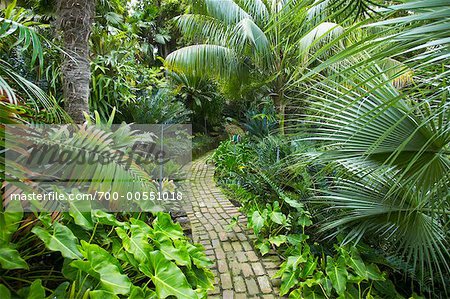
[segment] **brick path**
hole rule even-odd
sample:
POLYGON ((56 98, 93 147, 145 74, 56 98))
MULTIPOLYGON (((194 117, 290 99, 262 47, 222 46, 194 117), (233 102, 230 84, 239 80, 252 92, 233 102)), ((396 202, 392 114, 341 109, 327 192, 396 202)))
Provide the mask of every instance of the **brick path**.
POLYGON ((189 196, 192 204, 192 208, 187 213, 192 225, 192 234, 194 242, 201 243, 206 249, 206 253, 215 263, 212 268, 215 278, 215 289, 209 293, 209 298, 279 298, 277 282, 269 280, 275 273, 280 262, 277 256, 261 257, 254 249, 252 244, 255 237, 246 227, 247 223, 246 218, 225 196, 215 184, 213 179, 214 169, 213 165, 207 163, 207 155, 193 162, 190 178, 191 187, 189 196), (238 216, 238 223, 231 229, 227 227, 234 216, 238 216))

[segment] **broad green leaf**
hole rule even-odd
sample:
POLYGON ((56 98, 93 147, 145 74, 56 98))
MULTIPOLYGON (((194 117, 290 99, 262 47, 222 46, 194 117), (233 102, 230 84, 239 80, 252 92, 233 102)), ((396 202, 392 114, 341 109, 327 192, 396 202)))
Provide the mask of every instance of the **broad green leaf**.
POLYGON ((200 268, 207 268, 211 266, 212 265, 212 261, 207 257, 202 246, 200 245, 194 245, 186 241, 185 245, 186 247, 193 264, 200 268))
POLYGON ((287 237, 284 235, 275 235, 277 236, 272 236, 269 238, 269 242, 272 244, 273 244, 278 247, 282 244, 286 242, 287 241, 287 237))
POLYGON ((160 251, 152 251, 149 255, 150 264, 141 264, 140 270, 152 280, 155 286, 158 298, 165 298, 169 296, 174 296, 178 298, 185 298, 187 299, 198 298, 197 294, 192 289, 182 271, 172 262, 167 260, 160 251))
POLYGON ((158 299, 156 293, 152 290, 146 287, 138 287, 133 285, 131 288, 131 291, 129 296, 128 299, 140 299, 144 298, 149 299, 158 299))
POLYGON ((89 291, 89 298, 92 299, 119 299, 119 297, 113 293, 102 290, 96 290, 92 291, 89 291))
POLYGON ((273 222, 281 225, 285 225, 286 223, 286 217, 283 213, 274 211, 273 210, 270 214, 270 218, 273 222))
POLYGON ((269 252, 270 250, 270 243, 266 241, 265 242, 261 242, 255 246, 259 249, 259 250, 262 256, 263 256, 269 252))
POLYGON ((316 287, 312 287, 304 286, 304 288, 302 290, 302 299, 322 299, 326 298, 320 288, 316 287))
POLYGON ((256 235, 258 235, 264 225, 265 220, 257 210, 255 211, 254 211, 252 215, 251 220, 252 227, 256 235))
POLYGON ((129 293, 131 285, 129 278, 125 275, 121 273, 121 268, 119 262, 107 251, 95 244, 90 244, 82 240, 81 243, 81 251, 86 260, 77 260, 72 262, 71 266, 75 267, 99 279, 101 282, 103 290, 111 292, 114 294, 121 294, 125 295, 129 293))
POLYGON ((186 248, 176 248, 171 245, 167 245, 163 244, 161 245, 160 245, 159 249, 164 256, 169 260, 175 261, 177 265, 184 266, 190 265, 191 264, 191 260, 190 259, 189 254, 186 248))
POLYGON ((0 242, 9 243, 11 238, 12 234, 16 232, 21 220, 22 220, 23 215, 21 203, 18 201, 10 201, 6 208, 5 212, 0 212, 0 242))
POLYGON ((140 230, 136 227, 132 227, 131 232, 131 238, 128 234, 123 228, 117 227, 116 231, 118 235, 122 241, 122 245, 125 250, 130 253, 134 256, 136 260, 142 263, 146 262, 148 259, 148 252, 153 250, 151 246, 148 241, 148 235, 140 230))
POLYGON ((31 231, 36 235, 43 241, 47 248, 53 251, 57 251, 61 252, 62 256, 71 259, 77 259, 83 257, 77 248, 77 239, 69 228, 57 222, 55 222, 53 226, 53 234, 50 234, 45 228, 35 226, 31 231))
POLYGON ((303 267, 300 274, 303 279, 313 274, 317 266, 317 258, 315 259, 311 256, 309 256, 307 261, 305 265, 303 267))
POLYGON ((111 213, 107 213, 101 210, 93 210, 91 213, 92 217, 96 223, 119 227, 123 227, 125 224, 124 222, 121 222, 116 219, 115 215, 111 213))
POLYGON ((5 299, 9 299, 11 298, 11 294, 9 290, 5 285, 1 284, 0 285, 0 298, 5 299))
POLYGON ((378 266, 374 264, 371 264, 366 267, 368 278, 372 280, 382 281, 386 280, 385 279, 382 272, 379 270, 378 266))
POLYGON ((205 268, 201 268, 201 269, 195 266, 191 268, 193 269, 188 269, 186 272, 186 276, 189 283, 193 286, 197 288, 200 288, 205 291, 214 289, 214 284, 213 286, 214 279, 214 275, 209 269, 205 268))
POLYGON ((333 287, 340 296, 345 292, 346 288, 348 273, 345 266, 345 261, 341 256, 336 261, 332 258, 328 256, 327 259, 326 272, 331 281, 333 287))
POLYGON ((291 244, 295 246, 300 244, 304 241, 310 238, 308 237, 310 236, 303 234, 291 234, 287 236, 287 241, 291 244))
POLYGON ((365 279, 369 278, 368 277, 367 270, 366 266, 360 257, 355 250, 352 250, 351 254, 346 257, 347 264, 354 270, 357 275, 365 279))
POLYGON ((289 271, 285 271, 282 275, 281 278, 280 295, 283 296, 288 293, 290 289, 294 287, 298 282, 298 275, 297 271, 287 270, 289 271))
POLYGON ((0 263, 2 268, 5 269, 29 269, 28 264, 21 257, 18 251, 15 249, 5 244, 2 244, 0 250, 0 263))
POLYGON ((172 219, 168 213, 158 212, 156 218, 153 222, 154 234, 157 241, 161 243, 168 240, 173 240, 183 238, 184 234, 182 229, 179 223, 173 223, 172 219))
POLYGON ((296 255, 294 256, 289 256, 287 260, 287 266, 290 267, 295 270, 298 268, 299 264, 303 263, 307 261, 303 255, 296 255))
POLYGON ((66 298, 68 297, 67 290, 70 285, 71 284, 67 281, 66 281, 62 283, 53 291, 52 295, 47 298, 48 299, 53 299, 66 298))
POLYGON ((42 281, 39 279, 35 280, 35 282, 34 280, 29 289, 29 292, 26 298, 27 299, 41 299, 45 298, 45 290, 43 286, 42 285, 42 281))
POLYGON ((312 225, 312 222, 308 216, 304 213, 302 215, 301 213, 301 217, 300 215, 297 222, 300 226, 304 227, 312 225))
POLYGON ((77 201, 75 202, 69 201, 70 206, 69 213, 74 220, 76 224, 88 230, 92 230, 94 226, 93 223, 91 212, 91 203, 88 201, 77 201), (85 211, 90 211, 88 212, 85 211))

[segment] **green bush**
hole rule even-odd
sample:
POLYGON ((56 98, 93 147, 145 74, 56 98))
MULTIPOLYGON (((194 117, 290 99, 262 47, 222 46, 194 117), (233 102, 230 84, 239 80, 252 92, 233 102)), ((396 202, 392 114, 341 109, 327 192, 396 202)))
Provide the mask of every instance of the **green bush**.
POLYGON ((168 213, 146 214, 126 214, 116 215, 97 210, 85 213, 74 210, 68 213, 59 214, 55 220, 55 214, 43 213, 36 215, 5 211, 0 214, 0 228, 2 232, 0 247, 0 256, 2 284, 0 284, 0 295, 1 299, 16 298, 85 298, 164 298, 169 295, 179 298, 203 298, 212 286, 213 276, 208 267, 212 264, 206 257, 201 246, 191 244, 185 236, 179 224, 173 223, 168 213))

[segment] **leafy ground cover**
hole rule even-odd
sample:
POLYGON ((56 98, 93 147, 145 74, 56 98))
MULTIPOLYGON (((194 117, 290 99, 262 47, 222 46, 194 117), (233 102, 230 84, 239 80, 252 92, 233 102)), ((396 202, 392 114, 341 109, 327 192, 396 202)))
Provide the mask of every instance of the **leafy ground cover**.
MULTIPOLYGON (((413 282, 415 277, 410 271, 406 262, 381 245, 384 239, 373 235, 356 242, 352 240, 344 243, 345 232, 324 232, 320 227, 328 222, 333 213, 328 209, 325 214, 321 210, 327 209, 326 204, 310 200, 325 193, 335 185, 331 178, 333 170, 325 164, 303 163, 303 167, 288 167, 293 164, 286 160, 295 152, 301 152, 306 156, 316 151, 311 144, 290 142, 280 137, 248 138, 241 143, 223 142, 214 154, 212 159, 215 163, 217 180, 231 198, 238 201, 242 209, 248 216, 249 226, 257 236, 255 244, 262 256, 274 251, 285 259, 274 278, 281 278, 281 295, 287 295, 292 298, 420 298, 411 291, 408 284, 413 282), (400 268, 411 277, 407 279, 399 273, 400 268)), ((433 291, 422 284, 421 291, 433 291)))
POLYGON ((184 235, 180 225, 172 222, 168 213, 146 214, 123 214, 119 216, 96 209, 89 213, 75 210, 69 213, 59 214, 42 213, 37 215, 5 211, 0 215, 2 232, 0 256, 2 284, 0 292, 1 298, 162 298, 173 296, 179 298, 203 298, 212 286, 213 276, 209 269, 211 261, 207 259, 201 246, 192 244, 184 235))

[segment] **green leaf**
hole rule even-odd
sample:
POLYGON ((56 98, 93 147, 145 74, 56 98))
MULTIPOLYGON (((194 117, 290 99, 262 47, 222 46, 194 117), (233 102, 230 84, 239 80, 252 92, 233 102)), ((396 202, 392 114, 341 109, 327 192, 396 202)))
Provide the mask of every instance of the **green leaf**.
POLYGON ((297 255, 293 256, 289 256, 287 260, 287 266, 290 267, 295 270, 298 268, 298 265, 307 261, 303 255, 297 255))
POLYGON ((5 299, 11 299, 11 294, 9 290, 5 285, 1 284, 0 285, 0 298, 5 299))
POLYGON ((366 267, 368 278, 372 280, 380 281, 384 281, 385 279, 382 272, 379 270, 378 266, 374 264, 371 264, 366 267))
POLYGON ((206 268, 202 268, 200 269, 194 266, 192 269, 188 269, 186 272, 187 279, 190 284, 198 289, 206 290, 210 290, 214 289, 214 284, 213 286, 214 279, 214 275, 210 270, 206 268))
POLYGON ((282 274, 281 278, 280 295, 283 296, 288 293, 290 289, 294 287, 298 282, 298 273, 295 271, 291 270, 287 270, 282 274))
POLYGON ((119 299, 119 297, 113 293, 102 290, 96 290, 92 291, 89 291, 89 298, 92 299, 119 299))
POLYGON ((2 244, 0 250, 0 263, 2 268, 5 269, 29 269, 28 264, 21 257, 18 251, 15 249, 5 244, 2 244))
POLYGON ((169 296, 174 296, 178 298, 185 298, 187 299, 198 298, 197 294, 192 289, 187 281, 185 276, 181 270, 172 262, 167 260, 160 251, 152 251, 149 255, 150 264, 141 264, 140 270, 152 280, 155 286, 158 298, 165 298, 169 296))
POLYGON ((179 223, 173 223, 172 219, 168 213, 158 212, 157 216, 153 222, 154 234, 157 241, 161 243, 165 241, 169 241, 185 237, 183 231, 179 223))
POLYGON ((194 265, 195 265, 200 268, 207 268, 211 266, 213 264, 211 260, 210 261, 204 252, 203 246, 199 245, 194 245, 190 243, 186 242, 185 245, 187 248, 190 257, 194 265))
POLYGON ((79 201, 75 202, 69 201, 70 206, 69 213, 74 220, 76 224, 88 230, 92 230, 94 226, 93 223, 91 212, 91 203, 88 201, 79 201), (88 212, 81 212, 83 211, 90 211, 88 212))
POLYGON ((23 216, 22 207, 20 201, 10 201, 6 208, 5 212, 0 212, 0 242, 9 243, 11 238, 12 234, 16 232, 21 220, 23 216))
POLYGON ((26 298, 27 299, 40 299, 45 298, 45 290, 43 286, 42 287, 42 283, 41 279, 36 279, 38 280, 33 281, 29 289, 29 292, 26 298))
POLYGON ((263 218, 259 212, 258 210, 254 211, 251 217, 251 223, 255 234, 258 235, 264 225, 265 219, 266 218, 263 218))
POLYGON ((300 276, 304 279, 309 276, 313 274, 317 266, 318 262, 317 263, 317 258, 315 259, 311 256, 309 256, 307 261, 302 270, 300 276))
POLYGON ((153 290, 151 290, 146 287, 138 287, 133 285, 131 288, 131 293, 130 291, 129 299, 140 299, 144 298, 149 299, 157 299, 157 295, 156 294, 153 290))
POLYGON ((83 257, 77 248, 77 239, 69 228, 57 222, 55 222, 53 226, 53 234, 50 234, 45 228, 35 226, 31 231, 36 235, 43 241, 47 248, 53 251, 57 251, 61 252, 62 256, 71 259, 77 259, 83 257))
POLYGON ((121 222, 117 220, 114 214, 103 212, 105 211, 99 210, 94 210, 91 212, 93 220, 97 223, 118 227, 122 227, 126 224, 123 222, 121 222))
POLYGON ((348 273, 345 266, 345 260, 341 257, 339 257, 336 262, 333 258, 332 258, 328 256, 327 259, 326 272, 331 281, 333 287, 339 295, 341 295, 345 292, 346 288, 348 273))
POLYGON ((346 257, 347 264, 354 270, 357 275, 361 277, 366 279, 368 278, 367 269, 365 264, 362 260, 358 253, 357 254, 356 249, 353 249, 350 255, 346 257))
POLYGON ((62 283, 53 291, 52 295, 47 298, 48 299, 53 299, 66 298, 68 297, 67 290, 67 289, 70 285, 71 284, 67 281, 66 281, 62 283))
POLYGON ((303 227, 309 226, 313 224, 309 217, 304 213, 302 213, 299 217, 297 221, 298 224, 303 227))
POLYGON ((81 243, 81 247, 82 253, 86 260, 75 260, 70 265, 83 271, 99 279, 101 282, 103 290, 111 292, 114 294, 121 294, 125 295, 129 293, 131 285, 129 278, 125 275, 121 273, 121 268, 119 262, 107 251, 95 244, 90 244, 82 240, 81 243))
POLYGON ((273 222, 281 225, 285 225, 286 223, 286 217, 283 213, 274 211, 273 210, 270 214, 270 218, 273 222))
POLYGON ((269 238, 269 242, 272 244, 273 244, 278 247, 282 244, 286 242, 287 241, 287 237, 284 235, 275 235, 277 236, 272 236, 269 238))
POLYGON ((188 251, 187 251, 186 247, 177 248, 173 247, 175 246, 163 244, 159 246, 159 249, 164 256, 169 260, 175 261, 177 265, 184 266, 190 265, 192 263, 191 262, 188 251))
POLYGON ((305 299, 322 299, 326 298, 320 288, 304 286, 302 290, 302 294, 300 298, 305 299))
POLYGON ((259 250, 262 256, 263 256, 269 252, 270 250, 270 243, 267 241, 263 242, 261 242, 256 245, 256 246, 259 250))
POLYGON ((287 241, 291 244, 295 246, 300 244, 304 241, 310 238, 308 237, 310 236, 303 234, 291 234, 287 236, 287 241))
MULTIPOLYGON (((130 231, 131 229, 131 236, 129 236, 127 232, 123 229, 119 227, 116 228, 116 232, 122 241, 122 245, 125 250, 130 253, 134 256, 136 260, 142 263, 146 262, 148 259, 148 252, 152 251, 153 249, 149 242, 148 232, 144 231, 140 227, 136 225, 132 225, 130 231)), ((150 227, 147 228, 150 229, 150 227)))

